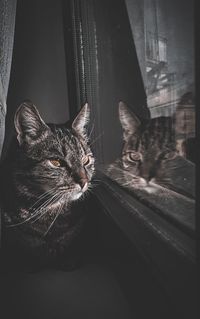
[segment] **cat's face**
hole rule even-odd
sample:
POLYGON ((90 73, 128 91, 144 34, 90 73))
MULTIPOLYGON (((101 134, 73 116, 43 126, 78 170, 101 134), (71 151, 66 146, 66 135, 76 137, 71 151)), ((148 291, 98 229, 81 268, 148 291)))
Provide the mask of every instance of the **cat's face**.
POLYGON ((168 117, 161 117, 149 120, 145 125, 141 125, 139 120, 128 108, 124 103, 120 102, 119 107, 119 116, 123 131, 124 142, 121 161, 124 169, 127 173, 127 177, 133 176, 133 186, 138 188, 147 186, 150 181, 157 182, 161 181, 164 176, 166 176, 166 170, 169 162, 175 159, 178 154, 177 153, 174 147, 174 138, 172 130, 172 120, 168 117))
POLYGON ((18 189, 26 195, 39 194, 37 195, 48 193, 52 196, 55 196, 55 200, 64 200, 68 202, 78 199, 89 188, 94 171, 94 158, 88 143, 85 127, 89 119, 89 106, 86 104, 81 110, 69 128, 67 125, 57 125, 51 124, 47 125, 40 116, 38 111, 35 106, 28 103, 23 103, 18 109, 15 115, 15 126, 20 149, 15 178, 18 189))

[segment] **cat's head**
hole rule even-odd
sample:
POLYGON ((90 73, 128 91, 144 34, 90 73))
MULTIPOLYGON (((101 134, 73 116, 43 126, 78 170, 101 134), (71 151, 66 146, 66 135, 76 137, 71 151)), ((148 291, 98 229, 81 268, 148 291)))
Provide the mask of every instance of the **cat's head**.
POLYGON ((57 196, 57 200, 61 197, 69 202, 77 199, 89 188, 94 171, 94 158, 88 142, 86 127, 88 123, 90 115, 90 109, 87 103, 84 105, 71 125, 67 124, 46 124, 41 117, 36 107, 30 102, 23 102, 16 111, 14 122, 19 146, 19 155, 17 159, 16 175, 15 177, 18 189, 26 195, 46 193, 57 196))
POLYGON ((163 179, 161 178, 166 175, 166 168, 170 161, 174 160, 178 154, 175 148, 172 119, 169 117, 162 117, 151 119, 142 124, 136 115, 121 101, 119 104, 119 117, 123 131, 123 139, 124 141, 121 160, 124 169, 127 173, 127 177, 133 176, 134 187, 138 188, 147 186, 150 181, 156 182, 163 179))

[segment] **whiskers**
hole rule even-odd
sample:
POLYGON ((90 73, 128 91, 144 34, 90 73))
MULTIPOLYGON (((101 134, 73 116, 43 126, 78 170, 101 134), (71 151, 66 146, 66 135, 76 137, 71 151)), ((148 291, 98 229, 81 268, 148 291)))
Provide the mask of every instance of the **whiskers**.
POLYGON ((48 234, 50 230, 53 226, 61 212, 63 208, 64 204, 65 203, 61 204, 59 208, 58 208, 55 216, 53 220, 49 226, 46 232, 44 233, 43 237, 44 237, 48 234))
POLYGON ((47 212, 46 208, 47 208, 50 204, 52 209, 54 212, 55 208, 52 208, 53 205, 60 200, 62 196, 60 195, 62 194, 56 194, 40 208, 36 216, 33 217, 38 217, 30 222, 33 223, 34 223, 42 218, 47 212))
POLYGON ((94 178, 93 178, 90 183, 87 191, 91 193, 93 193, 93 190, 100 185, 102 181, 98 179, 94 178))
POLYGON ((63 197, 63 193, 55 188, 52 189, 40 195, 40 196, 37 200, 32 206, 28 208, 28 213, 29 211, 30 216, 22 221, 17 223, 7 225, 8 228, 12 227, 16 227, 22 225, 31 221, 31 223, 35 222, 40 219, 48 212, 47 208, 51 205, 52 206, 57 202, 63 197))
POLYGON ((146 181, 146 180, 139 176, 135 175, 132 173, 116 166, 115 165, 108 173, 109 176, 115 181, 123 187, 131 191, 133 191, 137 194, 141 196, 143 195, 141 194, 147 193, 152 196, 155 195, 161 197, 167 198, 171 198, 172 196, 171 191, 171 187, 170 187, 172 183, 171 178, 166 178, 168 177, 157 179, 153 179, 149 182, 146 181))
POLYGON ((88 139, 89 141, 91 137, 94 130, 95 124, 93 120, 93 123, 91 127, 90 133, 88 135, 88 139))
POLYGON ((90 147, 100 139, 104 134, 104 132, 100 133, 89 145, 90 147))
POLYGON ((89 184, 90 187, 94 187, 100 185, 100 184, 102 181, 98 179, 94 178, 91 180, 90 186, 89 184))
POLYGON ((115 166, 113 166, 113 167, 108 170, 110 171, 107 171, 108 176, 113 180, 115 181, 123 187, 127 188, 132 189, 144 188, 146 185, 147 184, 144 179, 139 176, 135 175, 130 172, 125 170, 122 168, 115 166))

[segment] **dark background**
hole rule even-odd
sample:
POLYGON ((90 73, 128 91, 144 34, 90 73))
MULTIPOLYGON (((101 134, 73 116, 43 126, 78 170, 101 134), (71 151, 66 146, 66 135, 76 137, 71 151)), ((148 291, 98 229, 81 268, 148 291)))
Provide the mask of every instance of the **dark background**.
POLYGON ((64 39, 63 32, 62 6, 61 1, 47 0, 26 0, 28 1, 20 0, 17 3, 17 12, 13 56, 8 97, 7 101, 8 109, 6 120, 6 136, 4 145, 6 149, 13 133, 13 116, 16 109, 24 99, 31 99, 40 112, 43 119, 47 122, 63 123, 69 119, 69 106, 68 99, 67 78, 65 64, 64 39))

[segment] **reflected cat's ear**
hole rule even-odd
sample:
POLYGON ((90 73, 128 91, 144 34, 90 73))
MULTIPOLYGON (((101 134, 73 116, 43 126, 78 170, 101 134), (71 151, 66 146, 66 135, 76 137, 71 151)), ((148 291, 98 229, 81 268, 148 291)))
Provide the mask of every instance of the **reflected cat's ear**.
POLYGON ((122 126, 123 132, 123 136, 125 141, 127 140, 129 136, 134 134, 137 130, 141 123, 137 116, 130 110, 124 102, 119 102, 119 118, 122 126))
POLYGON ((80 135, 83 137, 85 137, 86 133, 86 127, 89 121, 90 117, 90 108, 87 102, 81 109, 78 114, 74 120, 72 124, 72 128, 80 135))
POLYGON ((42 119, 37 109, 33 104, 31 101, 27 100, 22 103, 18 108, 15 114, 14 121, 15 128, 17 133, 17 139, 20 145, 25 141, 31 143, 37 140, 40 135, 44 132, 49 130, 48 126, 45 123, 42 119))

